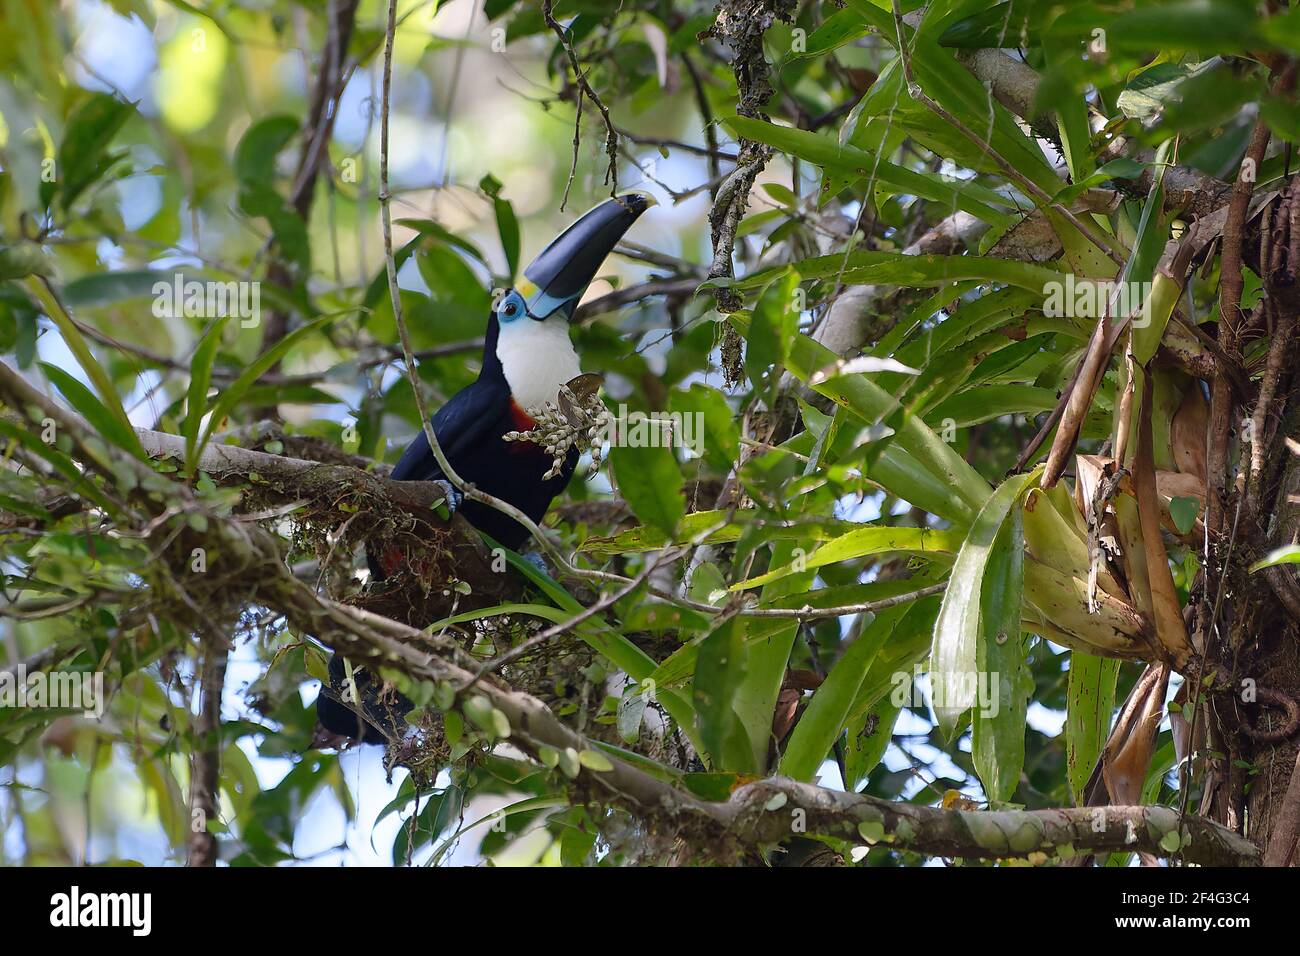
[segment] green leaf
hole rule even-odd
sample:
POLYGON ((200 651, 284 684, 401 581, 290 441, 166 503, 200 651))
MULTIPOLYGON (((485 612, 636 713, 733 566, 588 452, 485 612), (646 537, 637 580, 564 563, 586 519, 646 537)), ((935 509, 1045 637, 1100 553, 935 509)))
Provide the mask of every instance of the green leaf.
POLYGON ((801 53, 794 53, 793 57, 813 57, 825 55, 845 44, 867 35, 871 32, 871 26, 867 23, 853 10, 845 9, 832 14, 807 38, 805 50, 801 53))
POLYGON ((739 444, 739 430, 736 423, 735 415, 722 392, 712 387, 695 383, 687 391, 675 390, 670 394, 669 403, 670 409, 683 415, 695 415, 703 425, 704 460, 720 474, 727 475, 735 461, 739 444))
POLYGON ((938 39, 939 46, 957 48, 1001 48, 1037 46, 1037 35, 1031 36, 1031 24, 1036 31, 1038 6, 1025 0, 1011 0, 1007 2, 998 3, 953 23, 944 30, 938 39))
POLYGON ((185 440, 185 474, 193 474, 197 464, 199 431, 207 404, 207 395, 211 381, 211 373, 226 322, 223 318, 214 321, 196 349, 191 365, 191 377, 188 389, 186 417, 182 425, 182 433, 185 440))
POLYGON ((645 695, 634 685, 629 685, 620 699, 616 714, 616 726, 620 737, 625 743, 634 744, 640 739, 641 728, 647 703, 645 695))
POLYGON ((1105 27, 1108 44, 1113 52, 1145 53, 1151 50, 1170 52, 1188 50, 1203 55, 1210 53, 1238 53, 1253 49, 1264 43, 1257 29, 1263 19, 1253 15, 1254 11, 1239 4, 1212 0, 1176 0, 1176 2, 1146 5, 1122 14, 1106 25, 1104 20, 1097 25, 1105 27))
POLYGON ((1293 564, 1300 563, 1300 545, 1295 544, 1281 547, 1270 552, 1266 557, 1255 563, 1250 568, 1251 573, 1271 567, 1287 564, 1293 564))
POLYGON ((782 757, 779 773, 801 780, 811 780, 844 728, 859 690, 866 675, 884 643, 892 633, 895 625, 910 608, 905 604, 889 608, 876 615, 851 644, 814 694, 810 703, 794 728, 782 757))
POLYGON ((654 446, 634 447, 619 445, 612 449, 610 457, 619 492, 638 519, 670 537, 674 534, 685 513, 685 499, 682 489, 681 473, 672 448, 654 446))
POLYGON ((299 121, 291 115, 278 115, 265 118, 255 123, 245 131, 236 148, 234 166, 235 174, 242 187, 267 187, 274 182, 276 169, 276 158, 299 129, 299 121))
POLYGON ((1076 804, 1082 804, 1085 788, 1104 746, 1109 730, 1115 702, 1119 661, 1071 651, 1065 730, 1068 779, 1076 804))
POLYGON ((956 554, 963 541, 960 532, 944 529, 866 525, 858 528, 824 545, 806 557, 733 585, 730 590, 739 591, 767 584, 793 574, 871 555, 898 552, 932 555, 956 554))
POLYGON ((901 708, 894 703, 891 696, 885 696, 872 706, 857 733, 850 726, 845 756, 846 790, 855 791, 867 778, 870 773, 879 763, 889 746, 901 708))
POLYGON ((978 701, 972 713, 972 758, 989 801, 996 803, 1009 802, 1018 785, 1025 754, 1025 724, 1027 707, 1033 680, 1028 676, 1020 623, 1023 588, 1024 537, 1021 509, 1013 506, 1009 520, 1003 523, 989 556, 982 586, 981 624, 976 655, 980 689, 989 688, 991 699, 978 701), (1026 693, 1026 678, 1031 685, 1026 693))
POLYGON ((498 232, 507 263, 509 279, 513 282, 517 274, 520 255, 521 237, 519 223, 511 203, 500 195, 502 184, 494 176, 486 175, 480 181, 480 187, 492 200, 498 232))
POLYGON ((1184 81, 1215 69, 1223 63, 1221 57, 1213 57, 1194 65, 1182 64, 1168 61, 1156 64, 1142 71, 1132 78, 1116 100, 1116 105, 1125 116, 1138 119, 1145 119, 1155 116, 1167 105, 1177 101, 1180 96, 1179 88, 1184 81))
POLYGON ((744 678, 746 657, 742 621, 732 616, 714 629, 699 646, 694 679, 694 701, 700 741, 704 744, 711 769, 744 772, 757 772, 761 769, 755 765, 745 729, 733 706, 733 701, 744 678))
POLYGON ((734 288, 746 290, 762 287, 783 271, 792 268, 797 269, 801 280, 833 279, 842 275, 844 283, 894 285, 916 288, 969 280, 1004 283, 1042 295, 1045 284, 1062 282, 1065 276, 1059 269, 1033 263, 973 255, 913 255, 865 250, 844 254, 813 257, 797 261, 788 266, 779 266, 753 273, 735 282, 734 288))
POLYGON ((0 243, 0 281, 23 278, 32 275, 48 275, 51 270, 50 261, 38 244, 25 242, 14 245, 0 243))
MULTIPOLYGON (((955 509, 963 511, 980 507, 991 493, 988 484, 961 455, 917 418, 907 417, 893 440, 938 480, 952 489, 955 509)), ((897 401, 864 374, 830 379, 812 387, 818 392, 832 399, 872 426, 889 416, 897 406, 897 401)), ((789 371, 802 381, 808 382, 816 371, 834 363, 836 355, 804 333, 794 339, 788 362, 789 371)))
POLYGON ((926 413, 925 419, 933 425, 941 425, 948 419, 957 427, 965 427, 998 418, 1005 415, 1019 413, 1032 416, 1053 410, 1059 399, 1053 390, 1030 385, 1012 385, 984 386, 964 391, 945 399, 926 413))
POLYGON ((769 285, 760 296, 753 312, 749 335, 746 341, 745 361, 747 373, 755 389, 762 389, 765 381, 776 368, 783 365, 788 354, 790 342, 797 333, 800 313, 795 301, 795 291, 798 287, 799 278, 796 273, 788 272, 769 285))
POLYGON ((59 390, 72 407, 85 419, 92 429, 111 444, 140 457, 144 457, 144 452, 136 432, 131 428, 124 428, 120 421, 108 410, 82 382, 62 369, 41 361, 40 366, 49 379, 59 390))
POLYGON ((66 283, 62 288, 63 300, 71 308, 102 306, 135 299, 154 298, 154 284, 161 281, 171 284, 174 274, 165 274, 160 271, 143 269, 92 273, 66 283))
POLYGON ((110 142, 135 110, 134 104, 126 103, 107 93, 93 93, 70 114, 59 149, 55 182, 41 184, 42 201, 47 204, 57 192, 60 208, 67 210, 83 191, 104 175, 120 155, 107 153, 110 142))
POLYGON ((597 750, 585 749, 579 752, 579 761, 582 766, 594 772, 611 772, 614 768, 613 764, 605 754, 597 750))
POLYGON ((1189 534, 1194 527, 1201 506, 1197 498, 1188 496, 1176 496, 1171 499, 1169 507, 1171 517, 1178 530, 1183 534, 1189 534))
POLYGON ((43 311, 56 325, 66 345, 76 358, 89 379, 93 384, 103 406, 120 427, 116 433, 124 437, 128 433, 132 436, 122 447, 142 459, 146 457, 127 415, 111 378, 95 358, 78 327, 42 280, 28 277, 24 284, 41 305, 43 311))
POLYGON ((952 733, 961 715, 976 703, 975 682, 978 671, 977 648, 981 633, 983 590, 988 561, 999 532, 1023 493, 1041 472, 1036 469, 1031 473, 1010 477, 993 493, 980 511, 957 555, 935 626, 930 668, 934 711, 946 733, 952 733))
POLYGON ((304 340, 337 320, 343 313, 336 313, 322 316, 307 324, 292 331, 255 360, 240 376, 220 393, 213 405, 208 423, 195 450, 194 459, 198 460, 215 430, 242 400, 247 392, 261 376, 304 340))
POLYGON ((965 211, 991 224, 1001 222, 1006 216, 984 202, 972 198, 972 190, 946 182, 936 174, 919 173, 891 163, 866 150, 841 144, 825 135, 776 125, 760 120, 742 116, 723 118, 722 123, 736 136, 763 143, 824 168, 829 172, 852 173, 857 180, 874 176, 877 181, 902 193, 908 193, 965 211))

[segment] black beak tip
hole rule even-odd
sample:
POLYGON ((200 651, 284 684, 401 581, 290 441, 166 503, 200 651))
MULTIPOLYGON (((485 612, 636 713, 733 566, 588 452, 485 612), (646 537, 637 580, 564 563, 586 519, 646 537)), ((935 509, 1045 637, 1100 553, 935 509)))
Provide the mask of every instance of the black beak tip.
POLYGON ((637 217, 653 206, 657 204, 653 196, 642 192, 628 192, 615 198, 630 212, 637 217))
POLYGON ((530 313, 539 319, 551 314, 560 302, 569 302, 571 307, 591 282, 604 260, 635 221, 648 209, 656 204, 654 197, 644 192, 629 192, 606 200, 584 214, 548 245, 524 271, 524 276, 536 286, 541 297, 537 302, 530 302, 530 313))

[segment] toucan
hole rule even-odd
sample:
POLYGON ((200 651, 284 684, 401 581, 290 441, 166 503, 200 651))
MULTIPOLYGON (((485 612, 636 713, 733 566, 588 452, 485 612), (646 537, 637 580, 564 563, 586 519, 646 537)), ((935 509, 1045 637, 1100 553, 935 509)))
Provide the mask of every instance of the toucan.
MULTIPOLYGON (((449 464, 461 479, 512 505, 538 523, 554 498, 565 489, 576 467, 579 452, 571 447, 560 471, 547 479, 554 458, 534 442, 505 441, 506 433, 530 431, 536 424, 527 411, 557 398, 560 388, 582 373, 577 356, 568 329, 578 303, 608 254, 654 200, 644 193, 630 193, 605 200, 575 221, 548 245, 526 269, 520 282, 497 296, 488 319, 480 374, 475 382, 458 392, 431 417, 432 429, 449 464)), ((369 720, 338 700, 339 686, 323 687, 317 701, 318 721, 329 734, 382 744, 393 728, 386 712, 370 714, 360 685, 353 690, 369 720)), ((448 504, 479 530, 515 551, 529 539, 525 526, 496 509, 453 493, 448 504)), ((390 475, 395 481, 447 480, 421 430, 407 447, 390 475)), ((382 580, 396 571, 401 554, 368 546, 367 559, 373 580, 382 580)), ((341 684, 342 662, 336 657, 330 662, 331 685, 341 684)))

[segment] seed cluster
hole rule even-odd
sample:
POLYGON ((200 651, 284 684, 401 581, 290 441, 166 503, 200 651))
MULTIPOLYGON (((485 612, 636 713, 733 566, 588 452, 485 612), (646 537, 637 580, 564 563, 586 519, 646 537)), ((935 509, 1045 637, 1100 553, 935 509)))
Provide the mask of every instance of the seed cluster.
POLYGON ((570 448, 577 447, 579 453, 589 451, 592 458, 592 472, 598 471, 601 464, 601 435, 613 421, 612 416, 600 398, 598 389, 577 393, 569 384, 562 385, 555 400, 524 410, 537 424, 529 431, 510 431, 503 436, 504 441, 530 441, 542 447, 554 460, 543 479, 549 479, 559 474, 570 448))

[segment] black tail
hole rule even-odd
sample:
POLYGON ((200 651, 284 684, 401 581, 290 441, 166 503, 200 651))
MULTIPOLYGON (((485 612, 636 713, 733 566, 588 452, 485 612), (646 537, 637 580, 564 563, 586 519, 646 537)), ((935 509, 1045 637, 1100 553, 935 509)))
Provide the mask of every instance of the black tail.
POLYGON ((322 686, 316 705, 319 724, 331 735, 369 744, 382 744, 391 739, 401 739, 406 727, 405 716, 414 707, 409 700, 392 689, 385 690, 382 680, 367 667, 354 667, 350 687, 343 658, 336 653, 329 661, 329 684, 322 686))

